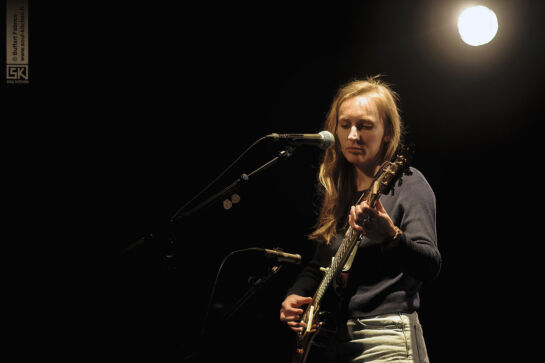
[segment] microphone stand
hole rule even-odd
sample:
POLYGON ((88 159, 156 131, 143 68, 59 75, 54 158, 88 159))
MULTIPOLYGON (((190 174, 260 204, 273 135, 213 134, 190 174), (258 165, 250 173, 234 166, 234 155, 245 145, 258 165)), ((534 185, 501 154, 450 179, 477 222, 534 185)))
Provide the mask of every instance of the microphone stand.
MULTIPOLYGON (((279 272, 283 265, 282 263, 278 263, 271 267, 266 275, 258 279, 251 279, 249 288, 245 293, 223 316, 223 321, 218 321, 220 327, 221 326, 230 320, 250 298, 254 296, 267 282, 270 279, 279 272)), ((200 333, 201 339, 199 347, 184 356, 183 360, 189 362, 202 357, 204 349, 203 345, 208 333, 207 328, 207 316, 206 316, 200 333)))
POLYGON ((224 321, 228 321, 254 294, 266 284, 267 281, 276 274, 280 270, 283 265, 281 263, 270 268, 268 273, 264 276, 258 279, 251 279, 250 284, 250 288, 246 292, 227 312, 224 316, 224 321))
MULTIPOLYGON (((223 196, 228 194, 233 191, 243 182, 247 182, 250 178, 278 162, 280 160, 287 159, 294 153, 295 147, 291 146, 287 146, 285 150, 280 151, 277 156, 248 174, 244 173, 234 182, 219 192, 213 195, 206 200, 187 212, 183 212, 184 207, 182 207, 170 218, 170 227, 171 227, 185 217, 190 216, 209 205, 216 200, 223 196)), ((144 244, 146 242, 155 238, 154 234, 150 234, 140 238, 122 251, 120 255, 125 255, 137 247, 144 244)), ((173 246, 172 235, 169 241, 169 249, 173 246)), ((169 253, 169 259, 172 259, 173 254, 169 253)))
MULTIPOLYGON (((171 228, 178 222, 184 218, 193 215, 211 204, 218 199, 234 191, 238 186, 244 182, 248 182, 250 178, 265 170, 279 161, 291 157, 296 147, 290 145, 285 147, 285 150, 281 150, 278 155, 254 170, 248 174, 244 173, 232 183, 220 191, 216 193, 189 211, 183 212, 187 204, 178 209, 176 213, 171 217, 169 227, 171 228)), ((250 287, 246 292, 227 312, 224 316, 224 321, 231 319, 252 296, 266 284, 282 267, 282 263, 278 263, 271 267, 266 275, 260 278, 250 280, 250 287)), ((123 255, 131 251, 137 247, 143 244, 148 240, 154 238, 153 234, 141 238, 125 249, 121 254, 123 255)), ((197 350, 184 357, 185 361, 199 356, 199 351, 197 350)), ((206 331, 206 318, 200 335, 204 335, 206 331)), ((173 246, 172 233, 169 233, 171 237, 169 240, 171 249, 173 246)), ((174 253, 169 253, 168 259, 174 258, 174 253)))

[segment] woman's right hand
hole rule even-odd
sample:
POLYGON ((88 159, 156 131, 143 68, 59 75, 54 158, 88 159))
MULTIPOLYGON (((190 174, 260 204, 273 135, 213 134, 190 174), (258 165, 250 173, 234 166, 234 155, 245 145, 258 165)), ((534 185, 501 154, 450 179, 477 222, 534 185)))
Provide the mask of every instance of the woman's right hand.
POLYGON ((282 302, 280 312, 280 320, 288 325, 293 331, 298 332, 302 331, 306 326, 305 324, 299 321, 301 315, 304 311, 300 307, 303 305, 308 304, 312 302, 312 297, 303 297, 295 294, 291 294, 282 302))

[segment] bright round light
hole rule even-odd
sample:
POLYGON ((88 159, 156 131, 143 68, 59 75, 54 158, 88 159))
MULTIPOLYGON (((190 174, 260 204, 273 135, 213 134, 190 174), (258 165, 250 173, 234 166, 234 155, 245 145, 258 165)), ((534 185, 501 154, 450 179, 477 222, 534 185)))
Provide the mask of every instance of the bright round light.
POLYGON ((491 41, 496 35, 498 28, 497 18, 494 12, 486 7, 482 6, 474 6, 476 7, 471 7, 464 10, 459 17, 458 22, 458 29, 462 39, 466 43, 472 46, 477 46, 485 44, 491 41))

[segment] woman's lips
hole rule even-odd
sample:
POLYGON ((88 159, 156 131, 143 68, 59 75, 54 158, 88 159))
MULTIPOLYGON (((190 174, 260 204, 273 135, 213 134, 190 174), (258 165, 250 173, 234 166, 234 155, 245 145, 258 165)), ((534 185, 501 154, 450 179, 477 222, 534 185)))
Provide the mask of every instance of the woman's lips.
POLYGON ((362 153, 363 151, 363 149, 362 148, 352 147, 348 147, 345 149, 349 152, 356 153, 362 153))

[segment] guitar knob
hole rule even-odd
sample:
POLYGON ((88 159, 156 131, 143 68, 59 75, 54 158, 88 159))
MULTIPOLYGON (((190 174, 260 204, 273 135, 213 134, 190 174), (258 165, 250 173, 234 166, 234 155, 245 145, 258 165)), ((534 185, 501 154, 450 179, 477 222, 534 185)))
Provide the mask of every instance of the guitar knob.
POLYGON ((327 273, 329 270, 329 266, 328 268, 320 267, 320 271, 325 272, 323 273, 327 273))

